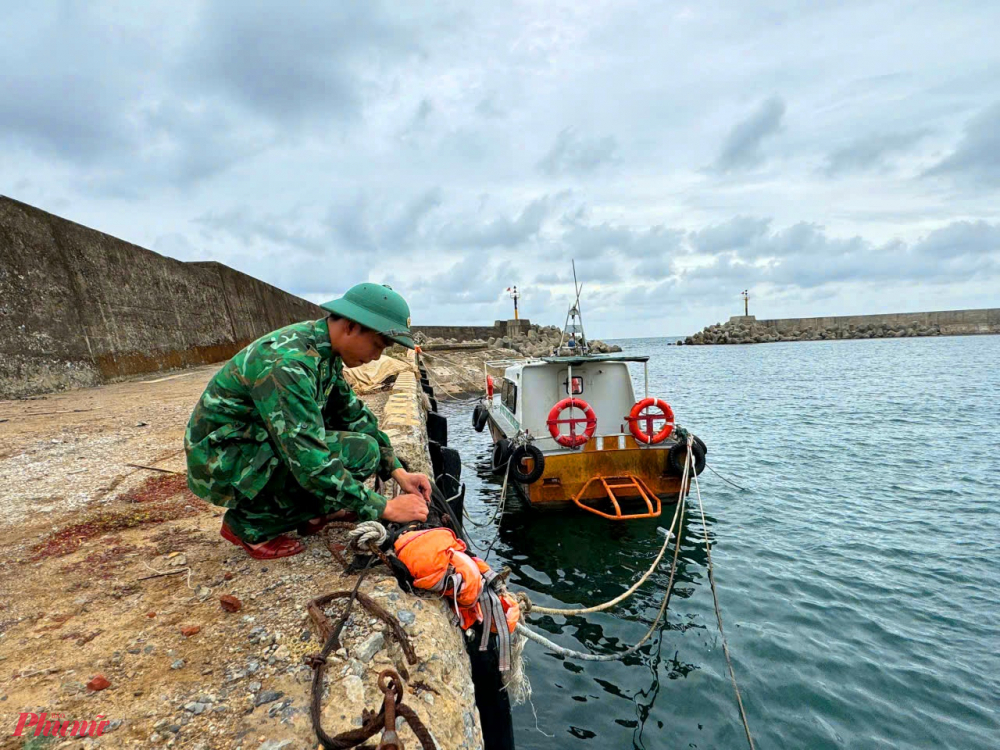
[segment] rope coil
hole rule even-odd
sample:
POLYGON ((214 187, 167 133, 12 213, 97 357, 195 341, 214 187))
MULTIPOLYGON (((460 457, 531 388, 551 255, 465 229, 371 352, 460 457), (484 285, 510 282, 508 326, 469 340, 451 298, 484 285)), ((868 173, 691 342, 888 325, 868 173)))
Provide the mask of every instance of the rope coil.
POLYGON ((384 526, 377 521, 365 521, 358 524, 347 534, 351 541, 350 545, 356 552, 361 553, 369 551, 369 546, 373 543, 376 547, 380 547, 388 538, 388 533, 384 526))

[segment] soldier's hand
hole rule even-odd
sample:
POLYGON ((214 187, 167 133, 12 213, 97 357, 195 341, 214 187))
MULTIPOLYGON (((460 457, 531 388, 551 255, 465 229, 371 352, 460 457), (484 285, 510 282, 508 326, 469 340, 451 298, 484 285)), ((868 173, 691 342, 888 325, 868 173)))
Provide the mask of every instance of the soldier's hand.
POLYGON ((411 494, 402 494, 389 499, 381 517, 384 520, 392 522, 426 521, 428 513, 428 504, 421 495, 409 493, 411 494))
POLYGON ((426 502, 430 503, 432 490, 429 478, 424 473, 411 473, 399 468, 392 472, 392 476, 396 481, 402 492, 417 494, 423 496, 426 502))

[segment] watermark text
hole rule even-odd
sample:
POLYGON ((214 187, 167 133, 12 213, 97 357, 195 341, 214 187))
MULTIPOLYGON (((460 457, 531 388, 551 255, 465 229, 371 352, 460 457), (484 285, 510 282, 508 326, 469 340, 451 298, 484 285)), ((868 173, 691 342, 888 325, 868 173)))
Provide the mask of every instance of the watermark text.
POLYGON ((33 713, 20 713, 18 721, 13 736, 20 737, 25 735, 26 730, 35 729, 30 736, 63 737, 81 737, 85 736, 96 737, 101 736, 104 730, 111 722, 105 720, 105 716, 99 715, 92 721, 65 719, 63 714, 50 715, 46 713, 37 714, 33 713))

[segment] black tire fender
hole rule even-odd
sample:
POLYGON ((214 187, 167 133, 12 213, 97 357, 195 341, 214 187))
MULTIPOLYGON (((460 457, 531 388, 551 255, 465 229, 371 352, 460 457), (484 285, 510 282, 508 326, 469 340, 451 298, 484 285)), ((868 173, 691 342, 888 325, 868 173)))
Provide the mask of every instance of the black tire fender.
POLYGON ((530 444, 517 447, 511 455, 510 474, 514 480, 522 484, 531 484, 537 481, 544 474, 545 464, 545 457, 537 446, 530 444), (527 472, 522 471, 522 461, 527 458, 533 459, 533 468, 527 472))
POLYGON ((508 463, 511 457, 511 451, 509 439, 501 438, 494 444, 492 458, 492 469, 493 473, 501 475, 506 471, 508 463))
POLYGON ((473 414, 473 426, 476 432, 482 432, 485 427, 488 417, 487 411, 482 404, 478 404, 475 408, 473 414))
MULTIPOLYGON (((669 449, 668 459, 669 465, 673 472, 678 476, 682 476, 687 454, 687 447, 686 443, 678 443, 669 449)), ((704 471, 706 464, 706 456, 707 450, 702 442, 696 436, 693 445, 695 474, 699 475, 704 471)))
POLYGON ((708 451, 707 446, 701 438, 696 435, 692 435, 693 439, 696 445, 699 445, 706 456, 708 451))

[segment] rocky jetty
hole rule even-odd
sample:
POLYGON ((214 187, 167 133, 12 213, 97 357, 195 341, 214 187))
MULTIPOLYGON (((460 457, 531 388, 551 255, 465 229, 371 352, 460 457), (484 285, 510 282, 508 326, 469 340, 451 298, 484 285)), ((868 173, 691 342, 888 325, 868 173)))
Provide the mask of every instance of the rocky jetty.
MULTIPOLYGON (((456 349, 469 349, 510 350, 527 357, 550 356, 558 346, 561 339, 561 329, 555 326, 539 326, 533 324, 524 336, 507 336, 487 339, 477 339, 462 341, 455 339, 428 338, 418 332, 414 338, 424 351, 456 349)), ((621 352, 621 347, 590 339, 590 352, 599 354, 621 352)))
POLYGON ((744 344, 841 339, 895 338, 941 335, 941 327, 937 325, 925 325, 915 324, 905 325, 881 324, 839 325, 824 327, 797 329, 782 332, 772 327, 753 321, 730 321, 724 324, 714 324, 677 343, 689 345, 744 344))

